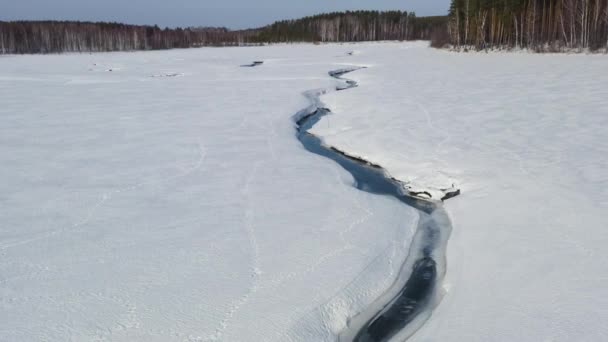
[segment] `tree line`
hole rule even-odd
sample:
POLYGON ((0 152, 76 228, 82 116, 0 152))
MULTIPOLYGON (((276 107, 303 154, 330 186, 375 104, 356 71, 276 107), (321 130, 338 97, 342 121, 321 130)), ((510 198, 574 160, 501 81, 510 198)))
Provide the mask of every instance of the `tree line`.
POLYGON ((458 48, 473 48, 477 49, 494 48, 527 48, 539 51, 559 51, 565 49, 587 49, 591 50, 608 49, 608 0, 452 0, 446 34, 437 37, 433 43, 436 46, 450 44, 458 48))
POLYGON ((252 39, 259 42, 347 42, 393 40, 426 40, 430 39, 432 31, 447 24, 447 17, 416 17, 415 13, 410 13, 403 11, 348 11, 346 12, 336 12, 312 16, 294 20, 280 21, 261 29, 252 39))
POLYGON ((184 48, 208 45, 237 45, 241 40, 239 36, 247 34, 246 30, 237 34, 223 28, 215 28, 161 29, 157 26, 139 26, 114 23, 103 23, 56 21, 17 21, 15 22, 0 22, 0 53, 9 54, 51 53, 68 52, 93 52, 166 49, 175 48, 184 48))
POLYGON ((157 26, 139 26, 116 23, 61 21, 28 21, 0 22, 0 54, 26 54, 72 52, 92 52, 150 50, 207 46, 233 46, 255 44, 285 42, 351 42, 358 41, 430 39, 432 32, 447 25, 447 17, 418 17, 413 13, 397 11, 382 12, 374 11, 356 11, 328 13, 296 20, 282 21, 261 28, 245 30, 231 30, 224 28, 168 28, 162 29, 157 26))

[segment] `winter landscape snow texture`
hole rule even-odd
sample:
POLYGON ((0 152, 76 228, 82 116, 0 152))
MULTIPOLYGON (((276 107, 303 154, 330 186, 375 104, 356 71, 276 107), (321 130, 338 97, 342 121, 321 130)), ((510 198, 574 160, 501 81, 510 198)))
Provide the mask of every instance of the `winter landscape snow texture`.
POLYGON ((398 277, 417 226, 418 213, 394 199, 356 190, 351 175, 331 161, 307 152, 296 138, 293 115, 311 104, 302 93, 311 89, 334 89, 340 82, 327 76, 327 71, 354 66, 368 66, 348 75, 361 86, 344 92, 331 92, 320 99, 333 111, 311 130, 327 144, 380 165, 410 188, 435 194, 453 185, 463 190, 463 195, 445 203, 454 225, 447 252, 447 273, 442 301, 411 341, 602 341, 608 339, 608 232, 608 140, 604 134, 608 123, 608 58, 599 55, 459 54, 430 49, 423 43, 367 43, 350 45, 279 45, 270 47, 180 50, 157 52, 0 57, 0 341, 334 341, 352 317, 382 296, 398 277), (265 63, 255 68, 238 67, 259 59, 265 63))

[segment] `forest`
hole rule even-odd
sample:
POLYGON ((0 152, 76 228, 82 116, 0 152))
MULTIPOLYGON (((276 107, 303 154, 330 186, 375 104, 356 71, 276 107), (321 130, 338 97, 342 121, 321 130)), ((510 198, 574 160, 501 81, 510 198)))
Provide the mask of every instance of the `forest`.
POLYGON ((94 52, 167 49, 174 48, 185 48, 210 45, 237 45, 249 31, 233 32, 223 28, 215 28, 161 29, 157 26, 139 26, 111 23, 71 22, 57 21, 20 21, 16 22, 0 22, 0 53, 7 54, 25 54, 71 52, 94 52))
POLYGON ((388 11, 384 12, 374 11, 348 11, 323 14, 295 20, 280 21, 262 29, 253 39, 259 42, 296 42, 300 41, 315 42, 343 42, 366 41, 397 40, 429 40, 434 30, 445 27, 448 18, 444 16, 432 17, 416 17, 415 13, 410 13, 402 11, 388 11))
POLYGON ((436 37, 433 46, 449 44, 457 48, 471 49, 506 48, 526 48, 538 51, 588 50, 592 51, 608 48, 608 0, 452 0, 447 31, 444 35, 436 37))
POLYGON ((157 26, 139 26, 114 23, 103 23, 60 21, 30 21, 0 22, 0 54, 17 54, 151 50, 208 46, 236 46, 283 42, 342 42, 396 40, 430 40, 433 47, 451 46, 457 49, 468 50, 525 48, 537 51, 608 50, 608 0, 452 0, 448 16, 422 17, 403 11, 354 11, 327 13, 294 20, 279 21, 264 27, 245 30, 233 30, 209 27, 162 29, 157 26))
POLYGON ((381 12, 375 11, 356 11, 329 13, 295 20, 281 21, 262 28, 243 30, 230 30, 226 28, 168 28, 162 29, 157 26, 139 26, 114 23, 103 23, 60 21, 28 21, 0 22, 0 54, 30 54, 43 53, 151 50, 208 46, 237 46, 255 44, 283 42, 339 42, 390 40, 405 40, 430 39, 433 31, 446 29, 447 17, 418 17, 413 13, 398 11, 381 12))

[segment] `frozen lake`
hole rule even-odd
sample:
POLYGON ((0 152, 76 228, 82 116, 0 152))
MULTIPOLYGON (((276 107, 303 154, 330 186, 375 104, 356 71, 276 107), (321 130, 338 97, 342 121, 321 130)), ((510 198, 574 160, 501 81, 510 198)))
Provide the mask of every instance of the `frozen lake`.
POLYGON ((457 54, 429 49, 422 43, 367 43, 344 45, 304 45, 100 54, 0 57, 0 327, 1 341, 335 341, 351 319, 381 297, 397 280, 422 217, 395 198, 363 192, 355 188, 352 175, 335 162, 306 151, 296 137, 293 116, 312 103, 303 93, 312 89, 334 89, 343 84, 327 75, 328 70, 367 66, 348 75, 362 86, 325 95, 317 105, 331 107, 332 115, 324 116, 311 130, 324 143, 380 165, 410 189, 438 196, 453 185, 464 190, 462 196, 445 203, 454 229, 448 245, 445 296, 428 321, 413 337, 412 341, 600 341, 608 339, 608 290, 604 285, 608 276, 608 219, 608 142, 606 138, 608 89, 606 56, 502 54, 457 54), (254 61, 265 61, 254 68, 239 67, 254 61))

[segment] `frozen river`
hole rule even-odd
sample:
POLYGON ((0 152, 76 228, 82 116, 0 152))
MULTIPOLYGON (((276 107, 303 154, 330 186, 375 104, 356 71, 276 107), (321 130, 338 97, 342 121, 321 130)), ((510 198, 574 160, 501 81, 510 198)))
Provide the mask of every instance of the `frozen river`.
POLYGON ((425 216, 396 198, 360 191, 352 174, 333 161, 307 151, 295 137, 293 116, 309 105, 332 108, 310 131, 326 145, 381 166, 408 190, 438 198, 454 186, 464 193, 444 205, 454 227, 447 251, 447 274, 441 290, 443 299, 411 341, 600 341, 608 338, 604 323, 608 318, 607 269, 608 142, 604 133, 607 123, 608 84, 602 72, 608 70, 606 56, 502 54, 455 54, 426 48, 424 43, 366 43, 350 45, 302 45, 97 54, 0 57, 0 341, 335 341, 383 298, 391 295, 395 284, 404 283, 402 268, 425 216), (316 101, 309 91, 344 87, 344 83, 326 75, 328 70, 367 66, 348 75, 362 86, 326 94, 316 101), (240 68, 253 61, 265 61, 255 68, 240 68))

